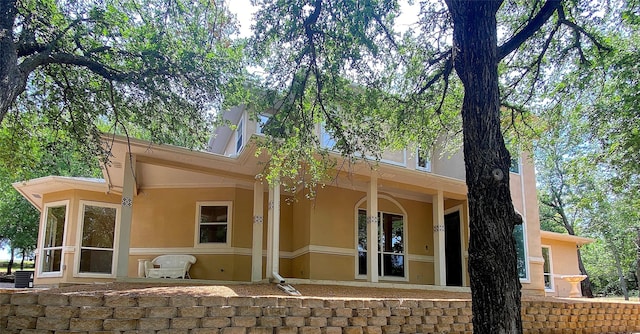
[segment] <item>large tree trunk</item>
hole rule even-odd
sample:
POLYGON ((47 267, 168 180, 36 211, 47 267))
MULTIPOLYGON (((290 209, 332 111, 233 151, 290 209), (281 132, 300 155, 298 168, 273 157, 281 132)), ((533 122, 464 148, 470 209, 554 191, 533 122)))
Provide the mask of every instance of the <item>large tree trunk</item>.
POLYGON ((15 18, 17 13, 16 4, 16 0, 2 0, 0 3, 0 124, 11 106, 19 95, 25 90, 26 84, 26 78, 18 66, 17 50, 13 38, 13 29, 15 18))
POLYGON ((592 290, 590 279, 588 275, 587 271, 582 260, 581 255, 580 249, 577 249, 577 254, 579 270, 580 270, 581 274, 587 276, 587 278, 581 282, 581 289, 583 296, 590 298, 594 298, 592 290))
POLYGON ((500 104, 497 67, 497 32, 496 13, 502 1, 480 1, 446 0, 454 25, 454 66, 464 85, 465 92, 462 110, 465 161, 470 217, 469 271, 471 282, 474 333, 522 333, 520 284, 517 269, 517 257, 513 232, 515 224, 522 221, 513 208, 509 185, 510 156, 501 133, 500 124, 500 104))

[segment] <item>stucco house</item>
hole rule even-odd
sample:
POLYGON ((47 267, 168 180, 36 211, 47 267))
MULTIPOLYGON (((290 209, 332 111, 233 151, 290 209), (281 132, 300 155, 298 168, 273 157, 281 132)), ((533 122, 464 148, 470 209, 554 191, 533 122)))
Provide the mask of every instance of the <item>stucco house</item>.
MULTIPOLYGON (((15 183, 14 187, 42 213, 36 255, 35 287, 138 279, 146 281, 143 263, 159 255, 190 254, 198 259, 188 272, 192 280, 260 282, 265 281, 345 282, 351 284, 403 284, 409 286, 468 286, 467 260, 469 230, 463 152, 442 156, 436 147, 428 157, 406 150, 386 153, 375 169, 364 163, 355 165, 346 173, 338 173, 335 181, 318 190, 315 199, 309 200, 300 193, 288 193, 278 185, 269 186, 255 177, 262 172, 264 157, 256 157, 253 138, 260 135, 262 121, 253 121, 243 108, 233 108, 224 115, 235 126, 218 128, 207 153, 116 136, 104 138, 112 148, 113 160, 103 168, 104 179, 95 179, 52 176, 15 183)), ((566 292, 559 275, 578 274, 575 247, 588 241, 540 231, 533 164, 524 154, 513 163, 510 179, 514 206, 524 219, 524 224, 516 229, 523 294, 562 295, 566 292)), ((317 132, 324 144, 331 146, 331 139, 318 127, 317 132)))

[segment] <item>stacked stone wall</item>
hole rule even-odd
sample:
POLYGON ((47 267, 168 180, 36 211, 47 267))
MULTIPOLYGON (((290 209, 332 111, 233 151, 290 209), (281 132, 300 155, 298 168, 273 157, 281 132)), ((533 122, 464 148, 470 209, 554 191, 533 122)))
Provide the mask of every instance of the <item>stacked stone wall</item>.
MULTIPOLYGON (((30 292, 0 293, 0 334, 60 334, 64 333, 91 334, 236 334, 271 333, 322 334, 344 333, 349 334, 394 333, 472 333, 472 320, 471 301, 466 300, 364 299, 325 299, 298 297, 149 296, 97 295, 36 293, 30 292)), ((640 304, 591 302, 586 300, 566 301, 522 301, 522 319, 525 333, 631 333, 640 331, 640 304)))

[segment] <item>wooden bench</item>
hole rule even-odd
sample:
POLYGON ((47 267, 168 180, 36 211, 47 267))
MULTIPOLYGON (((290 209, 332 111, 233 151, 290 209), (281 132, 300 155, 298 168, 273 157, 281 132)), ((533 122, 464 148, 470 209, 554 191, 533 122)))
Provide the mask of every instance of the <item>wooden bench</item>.
POLYGON ((168 255, 162 255, 155 258, 151 261, 145 261, 145 277, 150 278, 181 278, 183 279, 190 278, 189 272, 190 266, 196 262, 196 258, 192 255, 180 254, 172 254, 168 255))

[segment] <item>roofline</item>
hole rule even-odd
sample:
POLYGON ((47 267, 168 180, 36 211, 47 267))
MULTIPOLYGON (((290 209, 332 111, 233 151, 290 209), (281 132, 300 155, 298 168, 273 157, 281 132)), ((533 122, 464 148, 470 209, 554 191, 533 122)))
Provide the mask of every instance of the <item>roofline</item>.
POLYGON ((38 178, 22 181, 12 183, 12 186, 26 199, 36 208, 40 211, 42 210, 41 204, 34 200, 35 197, 25 191, 29 186, 43 185, 50 183, 56 183, 67 184, 71 188, 96 191, 107 191, 107 184, 105 180, 99 179, 92 180, 85 178, 58 176, 46 176, 38 178))
POLYGON ((546 231, 541 230, 540 235, 541 239, 548 239, 575 243, 578 245, 582 245, 591 243, 595 241, 594 239, 590 238, 572 235, 561 233, 546 231))

